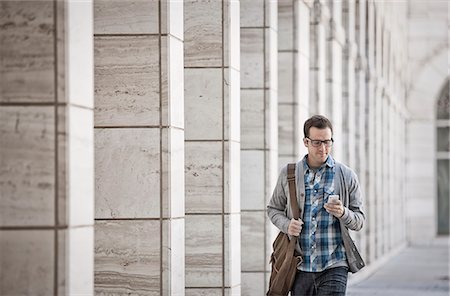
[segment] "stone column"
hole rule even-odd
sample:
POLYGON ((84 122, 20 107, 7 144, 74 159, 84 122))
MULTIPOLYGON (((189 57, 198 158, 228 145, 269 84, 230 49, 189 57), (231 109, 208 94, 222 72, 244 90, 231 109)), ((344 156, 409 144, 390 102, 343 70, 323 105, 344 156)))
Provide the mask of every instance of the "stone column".
POLYGON ((1 40, 0 57, 0 220, 0 295, 93 295, 93 245, 94 177, 93 146, 93 86, 92 1, 1 1, 0 36, 1 40))
POLYGON ((277 86, 278 79, 277 74, 277 2, 267 0, 256 2, 252 0, 243 0, 241 4, 241 21, 240 25, 241 45, 241 74, 241 116, 242 120, 241 133, 241 209, 242 220, 241 227, 242 295, 264 295, 267 290, 270 266, 269 260, 272 249, 272 243, 277 231, 267 217, 266 206, 277 180, 278 168, 278 122, 277 111, 278 107, 277 86))
POLYGON ((369 0, 366 5, 368 13, 367 20, 367 59, 368 63, 367 76, 367 86, 366 91, 368 116, 367 120, 368 132, 366 137, 368 161, 367 174, 368 189, 367 196, 367 210, 369 234, 369 262, 374 262, 378 256, 377 239, 377 225, 376 212, 378 205, 378 201, 375 194, 375 113, 375 97, 374 86, 375 82, 374 59, 374 43, 375 39, 374 20, 374 5, 373 0, 369 0))
POLYGON ((342 104, 343 126, 343 136, 342 141, 344 142, 343 157, 342 161, 358 172, 360 167, 356 168, 356 130, 357 126, 355 118, 357 114, 356 109, 355 93, 356 89, 356 70, 355 72, 357 53, 357 47, 355 37, 355 0, 347 0, 342 2, 342 15, 343 27, 345 31, 345 44, 343 50, 342 79, 342 104))
POLYGON ((393 107, 393 99, 392 95, 390 98, 389 111, 389 119, 388 130, 389 142, 388 147, 389 153, 387 163, 388 167, 389 193, 389 204, 388 223, 391 225, 392 229, 389 236, 389 249, 391 250, 395 249, 396 245, 396 238, 400 235, 398 232, 399 226, 395 222, 396 210, 402 206, 401 203, 398 203, 399 200, 395 194, 395 188, 397 181, 395 166, 395 135, 395 111, 393 107))
POLYGON ((311 114, 320 114, 325 115, 327 114, 326 105, 327 105, 326 100, 327 96, 326 91, 326 82, 327 60, 328 58, 326 48, 327 50, 326 42, 327 38, 326 31, 329 25, 330 14, 328 8, 323 4, 321 0, 314 0, 311 12, 311 24, 310 35, 311 33, 310 44, 310 104, 311 114))
POLYGON ((278 119, 279 125, 278 129, 279 153, 278 162, 280 167, 284 166, 286 163, 298 161, 307 152, 306 148, 303 144, 303 124, 309 116, 310 109, 309 88, 309 66, 310 62, 309 58, 310 46, 310 7, 311 3, 307 4, 301 0, 285 1, 278 1, 278 74, 279 93, 278 96, 278 119))
POLYGON ((94 0, 95 126, 95 197, 95 293, 102 294, 184 295, 184 120, 183 67, 183 3, 179 1, 122 1, 94 0))
POLYGON ((374 2, 374 22, 375 27, 374 42, 374 75, 375 79, 374 88, 374 121, 375 139, 374 143, 375 163, 375 196, 377 204, 376 217, 377 225, 376 229, 377 237, 377 247, 380 256, 384 254, 384 234, 386 230, 383 217, 384 213, 384 209, 385 197, 383 193, 382 179, 383 173, 383 160, 382 147, 383 143, 382 128, 382 106, 383 86, 380 73, 381 71, 381 27, 382 29, 381 22, 380 11, 377 7, 377 2, 374 2))
MULTIPOLYGON (((389 122, 390 113, 389 98, 387 94, 387 87, 384 87, 384 94, 382 98, 381 107, 381 142, 382 168, 382 175, 380 187, 382 188, 382 195, 384 199, 384 203, 382 211, 382 219, 384 226, 384 232, 383 236, 384 246, 384 254, 387 254, 390 250, 390 241, 389 237, 394 225, 390 224, 389 218, 390 208, 390 200, 391 198, 389 190, 390 185, 389 170, 389 157, 390 151, 389 147, 390 143, 389 130, 390 125, 389 122)), ((382 75, 383 80, 384 82, 384 78, 382 75)))
POLYGON ((240 295, 241 285, 240 198, 240 85, 239 2, 234 0, 214 1, 198 1, 190 0, 184 2, 185 54, 185 156, 186 231, 185 236, 186 271, 186 295, 240 295))
MULTIPOLYGON (((361 0, 356 2, 356 6, 355 10, 356 16, 355 22, 357 51, 356 72, 355 108, 356 140, 356 153, 355 158, 356 164, 355 168, 360 182, 361 189, 363 193, 365 210, 368 211, 369 197, 367 170, 368 157, 366 139, 368 137, 367 106, 367 87, 366 80, 367 72, 366 41, 367 36, 366 25, 366 0, 361 0)), ((367 218, 366 224, 363 230, 363 239, 360 240, 360 249, 361 254, 367 261, 369 257, 369 250, 370 224, 367 218)))
POLYGON ((327 84, 327 97, 326 101, 327 109, 326 113, 333 125, 333 136, 336 140, 333 149, 332 155, 336 160, 346 162, 344 157, 343 148, 346 144, 343 135, 342 94, 342 52, 345 41, 345 33, 342 24, 342 1, 331 1, 326 3, 330 9, 331 18, 328 24, 329 27, 327 37, 327 74, 326 78, 327 84))

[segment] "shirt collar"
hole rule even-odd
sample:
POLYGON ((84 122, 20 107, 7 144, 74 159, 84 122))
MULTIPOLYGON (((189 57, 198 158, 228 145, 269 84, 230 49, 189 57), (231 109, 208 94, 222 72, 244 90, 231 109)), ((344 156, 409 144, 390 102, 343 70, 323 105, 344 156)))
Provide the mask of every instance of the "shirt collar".
MULTIPOLYGON (((319 169, 321 168, 325 165, 329 167, 329 168, 333 168, 335 165, 335 161, 331 155, 328 155, 327 159, 324 164, 323 163, 319 169)), ((303 159, 303 163, 305 172, 308 170, 310 170, 310 168, 307 162, 308 155, 305 155, 303 159)))

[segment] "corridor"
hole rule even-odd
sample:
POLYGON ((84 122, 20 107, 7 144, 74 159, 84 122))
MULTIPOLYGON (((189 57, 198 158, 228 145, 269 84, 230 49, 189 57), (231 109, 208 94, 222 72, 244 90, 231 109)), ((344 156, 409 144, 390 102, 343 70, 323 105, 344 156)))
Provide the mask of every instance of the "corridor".
POLYGON ((347 296, 372 296, 376 295, 385 296, 449 296, 449 238, 446 236, 435 240, 428 244, 410 246, 400 252, 391 260, 366 279, 354 284, 349 284, 347 296))

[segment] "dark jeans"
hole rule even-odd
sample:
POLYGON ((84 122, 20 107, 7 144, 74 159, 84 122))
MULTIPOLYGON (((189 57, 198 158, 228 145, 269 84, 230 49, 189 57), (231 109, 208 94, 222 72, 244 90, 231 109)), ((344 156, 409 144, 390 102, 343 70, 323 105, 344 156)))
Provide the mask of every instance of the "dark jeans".
POLYGON ((348 267, 337 267, 325 270, 321 272, 309 272, 297 271, 296 277, 294 283, 291 293, 292 296, 345 296, 348 276, 348 267))

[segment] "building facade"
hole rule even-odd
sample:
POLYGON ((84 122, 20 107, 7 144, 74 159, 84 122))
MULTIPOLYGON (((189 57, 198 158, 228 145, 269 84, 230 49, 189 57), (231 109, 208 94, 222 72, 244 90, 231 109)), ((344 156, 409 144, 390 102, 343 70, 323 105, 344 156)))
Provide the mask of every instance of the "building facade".
POLYGON ((449 4, 443 1, 299 0, 122 0, 2 1, 0 2, 0 59, 0 295, 264 295, 269 283, 271 243, 279 231, 269 222, 265 211, 281 166, 301 159, 306 151, 302 143, 304 121, 314 113, 329 116, 334 126, 333 157, 355 169, 362 187, 367 221, 363 230, 352 235, 368 266, 361 273, 368 274, 409 243, 425 243, 437 235, 449 235, 449 132, 449 4))

